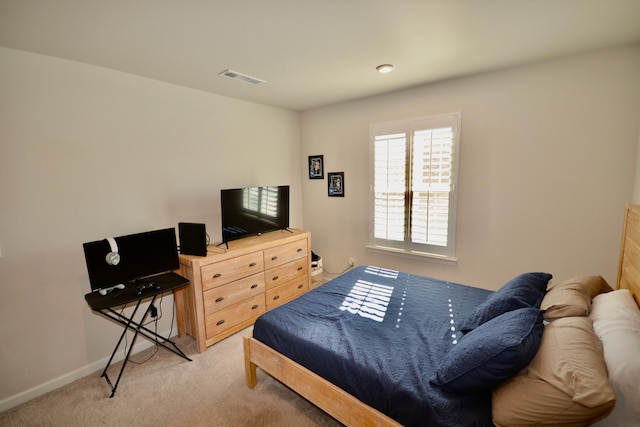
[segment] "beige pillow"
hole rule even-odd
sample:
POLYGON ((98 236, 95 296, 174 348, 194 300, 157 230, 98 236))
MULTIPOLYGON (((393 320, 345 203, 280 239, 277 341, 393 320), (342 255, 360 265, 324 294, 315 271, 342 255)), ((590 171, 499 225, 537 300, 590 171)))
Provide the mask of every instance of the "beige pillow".
POLYGON ((541 309, 545 310, 544 319, 548 321, 552 321, 558 318, 576 316, 585 316, 589 315, 592 299, 601 293, 613 290, 601 276, 579 276, 557 284, 548 289, 541 303, 541 309))
POLYGON ((504 383, 493 391, 492 402, 493 421, 497 427, 541 425, 584 426, 609 414, 615 405, 615 395, 608 381, 602 345, 592 328, 592 320, 588 317, 567 317, 558 319, 545 327, 540 348, 531 363, 516 376, 504 383))

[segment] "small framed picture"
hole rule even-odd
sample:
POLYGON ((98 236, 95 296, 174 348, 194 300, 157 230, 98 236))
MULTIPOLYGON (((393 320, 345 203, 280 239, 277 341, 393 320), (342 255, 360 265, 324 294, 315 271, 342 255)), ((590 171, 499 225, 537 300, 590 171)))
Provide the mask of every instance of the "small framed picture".
POLYGON ((332 172, 334 173, 328 172, 328 197, 344 197, 344 172, 332 172))
POLYGON ((323 159, 323 155, 308 156, 308 161, 309 179, 324 179, 323 159))

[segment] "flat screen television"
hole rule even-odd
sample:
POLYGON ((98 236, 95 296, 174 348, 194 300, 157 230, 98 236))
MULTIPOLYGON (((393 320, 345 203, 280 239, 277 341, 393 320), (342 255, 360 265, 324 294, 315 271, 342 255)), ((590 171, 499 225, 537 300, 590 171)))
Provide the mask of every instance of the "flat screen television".
POLYGON ((281 229, 287 229, 289 225, 289 186, 272 186, 268 187, 252 187, 221 190, 222 237, 223 243, 253 235, 259 235, 264 233, 281 229))
POLYGON ((120 284, 134 283, 139 280, 158 274, 178 269, 179 265, 175 228, 163 229, 122 236, 114 238, 119 256, 119 261, 116 265, 112 265, 107 262, 107 255, 112 252, 112 247, 107 239, 84 243, 83 246, 90 284, 92 291, 103 289, 120 284))

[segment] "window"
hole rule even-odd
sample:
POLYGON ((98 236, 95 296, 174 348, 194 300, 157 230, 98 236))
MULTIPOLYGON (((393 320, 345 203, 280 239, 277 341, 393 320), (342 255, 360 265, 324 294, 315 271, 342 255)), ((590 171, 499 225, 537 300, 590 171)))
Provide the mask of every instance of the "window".
POLYGON ((455 225, 457 169, 459 146, 460 113, 422 119, 380 124, 370 126, 370 171, 371 175, 370 220, 370 248, 455 260, 455 225))

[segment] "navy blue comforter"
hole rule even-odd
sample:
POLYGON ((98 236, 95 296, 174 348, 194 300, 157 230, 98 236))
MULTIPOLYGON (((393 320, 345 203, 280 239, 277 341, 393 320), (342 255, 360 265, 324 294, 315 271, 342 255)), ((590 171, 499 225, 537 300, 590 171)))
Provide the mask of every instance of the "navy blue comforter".
POLYGON ((431 384, 430 379, 446 351, 462 337, 457 326, 473 308, 486 299, 491 292, 481 289, 369 266, 357 268, 284 305, 262 315, 255 323, 253 337, 271 347, 406 426, 492 426, 490 393, 459 395, 448 393, 431 384))

